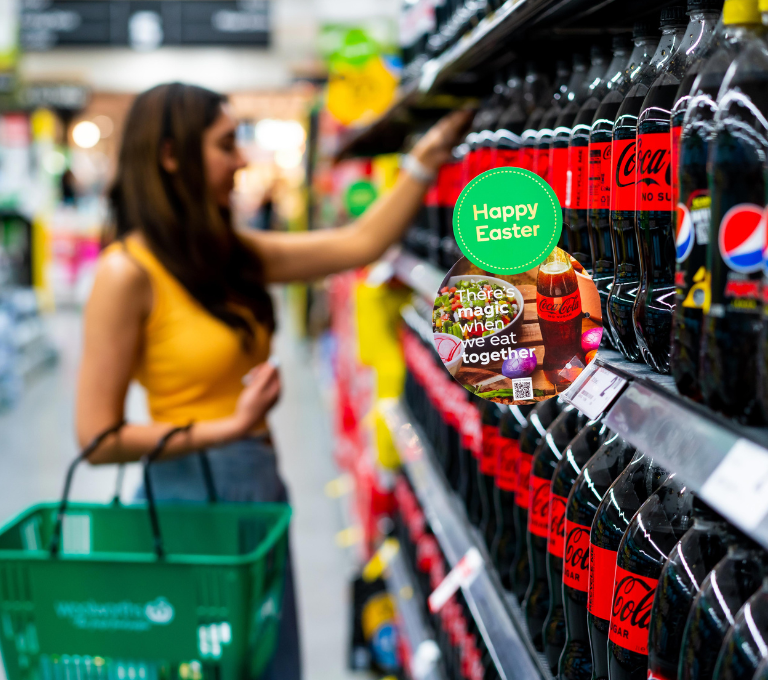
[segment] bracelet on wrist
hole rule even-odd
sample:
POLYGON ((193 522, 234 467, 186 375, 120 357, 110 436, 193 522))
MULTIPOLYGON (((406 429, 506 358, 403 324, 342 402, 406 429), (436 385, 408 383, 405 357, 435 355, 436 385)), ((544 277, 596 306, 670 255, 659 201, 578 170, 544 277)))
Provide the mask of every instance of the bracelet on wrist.
POLYGON ((436 179, 436 173, 428 168, 412 154, 407 154, 402 158, 401 165, 401 169, 408 173, 413 178, 423 183, 430 184, 436 179))

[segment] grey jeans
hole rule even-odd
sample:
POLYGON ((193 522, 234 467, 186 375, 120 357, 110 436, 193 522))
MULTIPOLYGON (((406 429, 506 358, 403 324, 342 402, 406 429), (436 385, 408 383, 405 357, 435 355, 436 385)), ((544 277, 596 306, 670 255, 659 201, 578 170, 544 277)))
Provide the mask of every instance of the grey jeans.
MULTIPOLYGON (((208 451, 214 486, 219 500, 226 502, 288 502, 287 491, 278 471, 277 461, 273 445, 264 437, 251 437, 208 451)), ((260 680, 301 680, 301 665, 298 624, 292 564, 289 547, 282 612, 276 654, 260 680)), ((159 501, 175 501, 206 502, 207 494, 199 456, 191 455, 182 458, 154 463, 150 471, 155 498, 159 501)), ((138 491, 137 498, 144 501, 146 497, 143 486, 138 491)))

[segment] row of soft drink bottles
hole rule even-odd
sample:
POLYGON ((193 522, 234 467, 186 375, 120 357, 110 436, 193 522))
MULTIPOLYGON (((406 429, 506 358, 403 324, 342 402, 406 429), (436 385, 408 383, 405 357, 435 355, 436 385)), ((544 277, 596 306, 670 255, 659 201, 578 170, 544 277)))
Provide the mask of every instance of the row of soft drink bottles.
POLYGON ((463 502, 469 521, 478 528, 502 583, 520 601, 532 642, 546 657, 554 676, 562 680, 766 680, 768 673, 768 553, 720 517, 686 487, 684 480, 660 466, 651 452, 638 451, 606 426, 601 417, 592 420, 557 397, 528 407, 504 407, 455 392, 434 351, 407 331, 404 340, 408 367, 405 398, 414 420, 420 424, 450 487, 463 502))
POLYGON ((593 276, 600 295, 605 326, 604 341, 632 361, 645 361, 654 371, 672 373, 681 393, 748 424, 768 423, 768 320, 763 313, 768 189, 768 49, 760 9, 768 11, 768 0, 706 0, 690 0, 686 5, 662 9, 660 24, 637 23, 631 41, 616 37, 610 61, 596 48, 589 64, 577 54, 571 68, 560 62, 553 87, 532 65, 523 78, 516 72, 498 81, 494 92, 476 114, 471 132, 456 150, 454 162, 445 166, 428 196, 416 229, 408 237, 411 249, 445 267, 451 267, 460 255, 452 235, 451 216, 459 191, 480 172, 498 166, 518 166, 538 173, 552 185, 564 209, 562 244, 593 276))

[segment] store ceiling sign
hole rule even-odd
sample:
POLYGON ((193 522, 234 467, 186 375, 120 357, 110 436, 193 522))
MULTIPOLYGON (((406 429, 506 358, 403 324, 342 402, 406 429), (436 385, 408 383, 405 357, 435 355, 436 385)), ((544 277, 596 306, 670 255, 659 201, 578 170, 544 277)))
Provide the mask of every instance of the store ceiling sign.
POLYGON ((24 49, 36 51, 68 46, 132 46, 138 49, 147 49, 162 46, 269 46, 271 25, 270 0, 22 0, 21 41, 24 49))

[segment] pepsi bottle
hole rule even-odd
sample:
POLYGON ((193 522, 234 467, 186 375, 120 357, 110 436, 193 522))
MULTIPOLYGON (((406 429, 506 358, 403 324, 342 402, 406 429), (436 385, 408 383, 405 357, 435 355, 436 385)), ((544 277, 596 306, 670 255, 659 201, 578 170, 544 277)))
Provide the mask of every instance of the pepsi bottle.
POLYGON ((744 604, 727 634, 716 663, 713 680, 751 680, 761 662, 768 657, 768 580, 764 580, 762 587, 744 604))
POLYGON ((544 652, 551 669, 556 669, 565 643, 565 618, 563 600, 563 587, 565 536, 565 515, 568 495, 581 469, 597 451, 611 433, 600 417, 598 419, 587 422, 578 434, 571 440, 554 470, 550 491, 549 525, 546 561, 550 601, 547 617, 544 622, 543 633, 544 652))
POLYGON ((515 499, 520 461, 520 440, 523 430, 528 424, 526 418, 533 406, 503 406, 499 431, 495 484, 493 492, 496 515, 496 533, 491 549, 491 557, 505 589, 511 591, 511 566, 513 561, 515 548, 515 532, 514 517, 515 499))
POLYGON ((707 575, 725 555, 732 536, 726 524, 697 498, 693 499, 693 525, 674 548, 662 570, 652 609, 648 645, 648 680, 677 680, 680 652, 685 624, 694 599, 707 575))
POLYGON ((593 280, 599 293, 604 327, 603 337, 605 344, 616 346, 608 319, 606 308, 615 273, 615 253, 610 229, 611 165, 611 147, 616 114, 626 93, 631 85, 631 74, 640 72, 650 61, 658 44, 657 27, 647 23, 636 23, 633 32, 633 50, 621 73, 616 73, 606 82, 607 94, 603 97, 591 123, 588 154, 589 160, 589 208, 587 214, 588 229, 591 235, 594 260, 593 269, 593 280))
POLYGON ((569 238, 574 244, 574 249, 570 254, 592 275, 596 253, 591 240, 587 217, 589 198, 588 182, 589 178, 589 166, 588 157, 590 132, 593 119, 601 101, 608 91, 608 84, 622 75, 629 56, 629 43, 622 35, 613 38, 613 58, 599 78, 587 79, 587 96, 574 119, 568 142, 565 213, 563 222, 569 225, 570 233, 569 238))
POLYGON ((631 78, 632 84, 617 113, 612 145, 611 230, 616 258, 616 272, 607 307, 607 314, 617 347, 628 361, 638 361, 641 357, 633 324, 633 308, 639 291, 644 265, 639 253, 639 237, 635 221, 637 205, 636 165, 637 121, 645 98, 652 83, 667 64, 681 42, 686 25, 685 18, 685 8, 680 4, 662 10, 660 23, 662 35, 657 48, 649 64, 631 78))
POLYGON ((710 298, 703 325, 699 377, 703 401, 709 407, 746 424, 758 425, 766 422, 758 397, 758 364, 762 267, 765 227, 762 218, 766 197, 765 157, 768 150, 768 122, 768 50, 762 38, 763 31, 756 0, 745 1, 736 6, 726 5, 723 19, 728 22, 731 8, 743 14, 749 9, 754 23, 748 24, 744 17, 734 49, 735 59, 727 72, 719 94, 713 134, 710 139, 708 163, 711 199, 711 221, 707 264, 710 275, 710 298))
POLYGON ((708 296, 707 251, 709 242, 711 202, 707 169, 708 144, 714 128, 717 95, 725 73, 734 58, 732 50, 735 26, 723 24, 721 19, 721 24, 710 40, 700 59, 692 65, 680 87, 671 118, 671 140, 673 156, 673 192, 676 257, 677 261, 675 277, 676 303, 673 322, 670 364, 671 372, 680 393, 696 401, 702 401, 698 376, 703 312, 708 296), (686 90, 688 78, 695 75, 692 85, 686 90))
POLYGON ((523 428, 520 438, 520 453, 517 485, 515 493, 514 521, 515 531, 515 554, 511 570, 512 589, 518 600, 522 601, 528 588, 530 577, 529 560, 527 542, 528 512, 530 496, 530 477, 533 457, 547 429, 565 407, 565 402, 560 398, 553 398, 537 403, 527 418, 527 425, 523 428))
POLYGON ((588 421, 587 417, 572 406, 568 405, 549 427, 534 455, 530 474, 527 542, 530 571, 530 579, 523 606, 529 631, 535 648, 539 651, 543 651, 543 626, 549 609, 550 593, 547 577, 546 561, 549 531, 550 490, 553 473, 566 447, 588 421))
POLYGON ((705 579, 688 615, 683 634, 678 671, 678 680, 712 680, 719 651, 730 626, 734 621, 738 610, 760 586, 766 574, 765 557, 761 547, 743 538, 729 547, 727 554, 705 579))
POLYGON ((636 220, 639 237, 642 279, 633 310, 634 327, 639 348, 645 362, 655 371, 665 373, 669 372, 669 359, 672 315, 675 304, 675 235, 672 229, 673 201, 672 192, 672 154, 670 130, 670 118, 677 91, 688 69, 708 43, 717 21, 722 4, 721 0, 688 0, 689 22, 680 45, 654 81, 644 100, 637 122, 636 203, 636 220))
POLYGON ((588 623, 593 665, 592 676, 594 680, 608 678, 609 671, 608 658, 608 643, 611 615, 614 603, 614 590, 618 551, 624 534, 634 514, 653 492, 657 490, 669 476, 650 456, 637 452, 626 468, 617 478, 605 494, 595 515, 590 532, 590 557, 588 603, 588 623))
POLYGON ((666 482, 646 500, 632 519, 619 546, 617 558, 608 647, 609 665, 609 677, 613 680, 646 680, 648 663, 648 643, 651 612, 662 568, 675 545, 691 526, 693 495, 675 475, 670 475, 666 482))
POLYGON ((590 553, 590 532, 593 520, 606 491, 633 458, 636 449, 617 435, 612 434, 585 465, 574 483, 566 504, 563 579, 563 603, 566 627, 565 645, 559 661, 559 680, 590 680, 592 676, 592 657, 590 646, 587 603, 588 593, 590 553))

